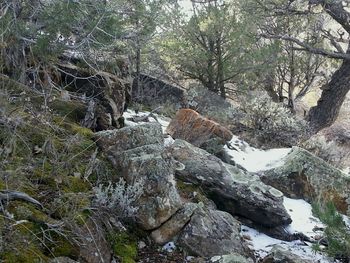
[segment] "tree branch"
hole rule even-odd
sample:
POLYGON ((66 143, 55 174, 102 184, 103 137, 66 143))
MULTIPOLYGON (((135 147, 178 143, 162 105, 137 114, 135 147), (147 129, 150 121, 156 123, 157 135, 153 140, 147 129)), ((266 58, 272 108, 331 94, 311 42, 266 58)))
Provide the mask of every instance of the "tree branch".
POLYGON ((4 191, 0 191, 0 203, 4 201, 19 200, 25 201, 31 203, 40 207, 41 208, 43 208, 42 204, 40 202, 26 194, 22 192, 6 190, 2 190, 4 191))
POLYGON ((295 43, 301 47, 302 47, 301 51, 307 51, 316 54, 328 57, 329 58, 345 60, 350 60, 350 54, 342 53, 335 52, 319 48, 314 47, 308 44, 303 42, 296 38, 290 36, 284 35, 271 35, 264 33, 263 33, 259 35, 264 38, 271 39, 278 39, 288 41, 295 43))
POLYGON ((342 1, 336 0, 331 1, 327 0, 309 0, 309 4, 311 5, 315 5, 320 4, 328 15, 329 15, 335 20, 350 34, 350 13, 344 9, 342 1))

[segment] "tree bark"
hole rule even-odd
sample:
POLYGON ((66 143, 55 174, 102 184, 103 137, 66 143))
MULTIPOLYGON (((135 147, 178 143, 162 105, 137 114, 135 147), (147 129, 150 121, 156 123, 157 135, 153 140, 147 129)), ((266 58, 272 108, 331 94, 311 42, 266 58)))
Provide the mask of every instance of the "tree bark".
POLYGON ((221 36, 219 36, 216 42, 216 47, 217 65, 217 79, 216 84, 217 82, 218 89, 220 92, 220 96, 225 99, 226 97, 226 92, 224 80, 224 67, 222 59, 223 57, 222 52, 222 48, 221 43, 222 45, 221 36))
MULTIPOLYGON (((337 118, 341 107, 350 88, 350 60, 348 57, 350 54, 350 42, 346 53, 342 53, 341 55, 345 55, 341 67, 333 74, 330 82, 326 85, 316 106, 311 109, 308 115, 308 120, 310 121, 311 127, 314 132, 318 132, 320 130, 333 124, 337 118)), ((311 0, 309 0, 309 4, 320 4, 326 13, 327 13, 336 21, 350 34, 350 12, 344 8, 342 1, 311 0)))
POLYGON ((350 60, 344 60, 341 66, 333 75, 331 80, 325 87, 322 93, 321 97, 318 101, 317 106, 312 107, 308 115, 308 119, 311 125, 312 130, 316 133, 322 129, 332 125, 337 118, 341 107, 350 88, 350 60))

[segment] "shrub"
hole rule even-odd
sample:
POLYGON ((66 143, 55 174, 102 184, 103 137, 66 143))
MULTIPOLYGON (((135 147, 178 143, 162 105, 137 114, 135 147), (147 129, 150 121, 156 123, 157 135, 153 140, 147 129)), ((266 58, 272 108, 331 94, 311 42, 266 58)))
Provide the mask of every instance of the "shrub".
POLYGON ((342 168, 350 156, 350 154, 346 148, 344 149, 340 146, 334 141, 327 141, 327 139, 323 136, 316 136, 312 137, 308 140, 302 143, 300 146, 307 150, 311 152, 320 158, 333 165, 336 167, 342 168))
POLYGON ((101 184, 97 187, 94 188, 95 194, 95 202, 99 207, 104 208, 111 210, 117 211, 120 218, 125 218, 134 216, 138 209, 138 208, 134 206, 136 202, 141 196, 143 193, 143 181, 138 181, 131 185, 127 185, 124 179, 122 177, 118 182, 113 185, 111 181, 106 187, 101 184))
POLYGON ((246 102, 241 106, 244 113, 241 121, 246 127, 254 132, 254 136, 258 143, 270 146, 289 146, 296 145, 307 132, 307 125, 305 121, 297 119, 282 103, 276 103, 271 100, 271 98, 266 95, 260 95, 246 102))
MULTIPOLYGON (((326 227, 324 232, 325 236, 326 244, 326 251, 328 254, 336 259, 341 260, 341 262, 349 262, 350 258, 350 230, 348 225, 346 225, 341 214, 338 213, 333 203, 328 203, 324 205, 313 205, 313 213, 324 223, 326 227)), ((318 250, 319 246, 317 243, 314 249, 318 250)))

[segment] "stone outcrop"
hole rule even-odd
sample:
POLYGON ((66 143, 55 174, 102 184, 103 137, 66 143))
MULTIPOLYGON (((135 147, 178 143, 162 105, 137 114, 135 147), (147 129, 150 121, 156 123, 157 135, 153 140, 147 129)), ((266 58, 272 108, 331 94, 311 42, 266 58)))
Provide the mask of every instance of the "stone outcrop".
POLYGON ((143 229, 148 230, 153 230, 169 219, 182 205, 181 201, 175 186, 174 173, 175 167, 171 161, 164 152, 164 147, 163 136, 161 126, 157 123, 148 123, 136 126, 127 127, 117 130, 104 131, 96 133, 95 138, 98 145, 106 154, 118 173, 125 179, 128 184, 141 181, 143 184, 143 194, 135 206, 139 208, 136 214, 136 219, 143 229))
POLYGON ((249 219, 256 223, 266 227, 273 227, 290 224, 291 220, 283 205, 283 194, 278 190, 263 183, 258 176, 250 174, 234 166, 224 163, 218 158, 182 140, 176 140, 169 148, 170 154, 175 160, 180 162, 185 165, 184 169, 176 171, 176 177, 183 181, 191 183, 195 185, 200 185, 206 195, 216 203, 218 209, 229 212, 233 215, 238 215, 249 219))
POLYGON ((63 85, 67 86, 66 90, 80 97, 83 95, 86 98, 94 98, 95 103, 89 103, 90 110, 82 123, 87 127, 97 131, 110 129, 114 127, 118 128, 123 126, 122 119, 123 112, 127 105, 131 99, 131 84, 115 75, 110 73, 101 71, 95 72, 78 66, 70 62, 63 62, 58 64, 61 74, 61 81, 63 85), (95 106, 92 109, 91 105, 95 106))
POLYGON ((151 76, 143 74, 141 74, 138 83, 138 88, 136 82, 135 78, 133 82, 132 96, 132 100, 135 102, 150 106, 151 107, 158 106, 166 103, 170 103, 176 107, 180 107, 184 99, 184 90, 174 85, 167 82, 151 76))
POLYGON ((302 258, 296 254, 289 250, 277 245, 275 245, 272 249, 269 255, 268 255, 260 262, 265 263, 279 263, 281 262, 286 263, 311 263, 312 261, 302 258))
POLYGON ((198 207, 198 205, 194 203, 186 203, 181 209, 159 228, 155 230, 151 233, 151 236, 156 243, 160 244, 164 244, 170 241, 174 236, 178 234, 185 225, 190 221, 191 217, 195 211, 198 207))
POLYGON ((209 263, 254 263, 254 261, 250 258, 245 257, 236 253, 231 253, 233 254, 219 256, 215 256, 210 259, 209 263))
POLYGON ((307 151, 298 147, 294 147, 290 153, 286 156, 284 164, 280 167, 268 171, 264 171, 261 177, 262 181, 282 191, 287 197, 294 198, 301 198, 310 202, 333 202, 340 212, 350 215, 350 177, 340 171, 326 162, 307 151))
POLYGON ((190 221, 183 230, 179 237, 178 242, 189 254, 204 257, 211 257, 219 255, 224 255, 234 253, 244 256, 249 256, 249 251, 240 235, 240 223, 229 214, 225 212, 216 210, 210 210, 203 208, 201 208, 196 210, 192 216, 190 221))
POLYGON ((200 114, 190 109, 180 109, 176 114, 174 118, 167 127, 166 132, 171 135, 175 139, 181 139, 186 141, 198 147, 203 148, 212 153, 219 152, 224 144, 232 139, 233 135, 228 129, 221 125, 200 115, 200 114))

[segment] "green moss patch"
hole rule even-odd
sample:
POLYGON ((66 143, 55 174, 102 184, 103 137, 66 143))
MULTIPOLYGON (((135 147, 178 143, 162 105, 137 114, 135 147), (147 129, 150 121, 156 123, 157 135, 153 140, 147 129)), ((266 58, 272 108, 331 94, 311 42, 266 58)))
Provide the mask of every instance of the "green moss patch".
POLYGON ((122 263, 135 263, 135 262, 137 255, 137 243, 134 238, 129 235, 129 234, 125 232, 122 232, 118 233, 112 234, 109 236, 109 240, 112 245, 113 251, 115 255, 116 256, 120 259, 122 263))

